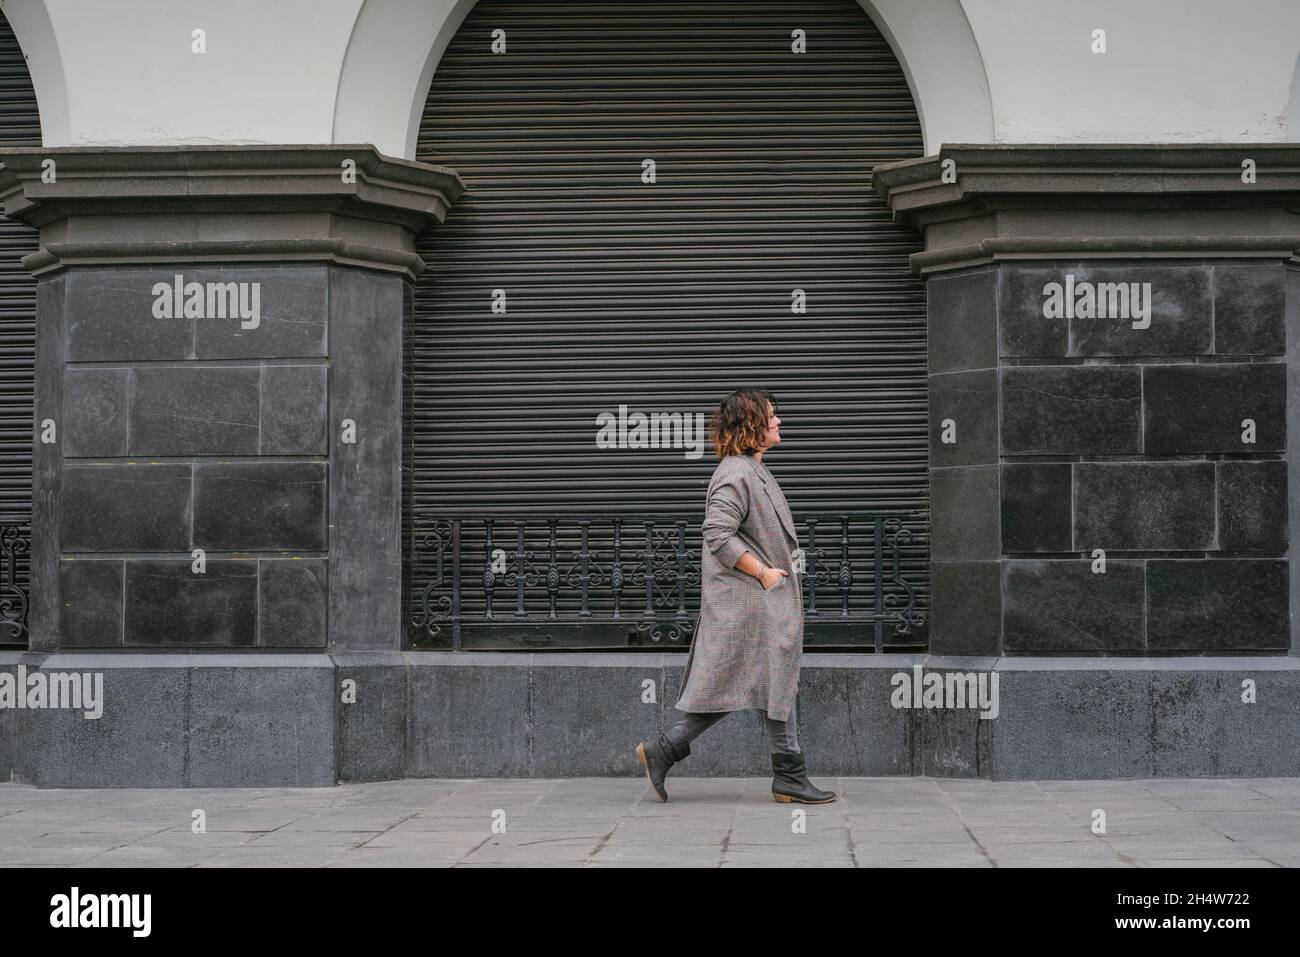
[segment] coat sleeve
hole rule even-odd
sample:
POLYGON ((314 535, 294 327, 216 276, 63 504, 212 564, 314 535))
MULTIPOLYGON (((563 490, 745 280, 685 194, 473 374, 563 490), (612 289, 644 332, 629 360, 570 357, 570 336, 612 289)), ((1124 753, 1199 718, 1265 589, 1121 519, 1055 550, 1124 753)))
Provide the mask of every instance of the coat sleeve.
POLYGON ((737 530, 747 517, 749 508, 749 485, 741 472, 733 471, 730 475, 718 481, 708 499, 702 530, 703 540, 710 551, 725 568, 732 568, 748 548, 744 541, 737 535, 737 530))

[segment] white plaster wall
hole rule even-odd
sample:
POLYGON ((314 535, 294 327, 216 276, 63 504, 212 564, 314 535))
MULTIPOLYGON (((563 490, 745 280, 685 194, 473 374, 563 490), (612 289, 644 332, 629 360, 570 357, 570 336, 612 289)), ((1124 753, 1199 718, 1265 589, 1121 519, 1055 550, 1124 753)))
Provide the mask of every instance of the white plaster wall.
POLYGON ((363 0, 6 0, 2 7, 28 57, 34 79, 44 64, 57 57, 64 89, 36 83, 45 145, 164 145, 186 143, 328 143, 341 65, 363 0), (191 52, 193 30, 206 31, 206 54, 191 52))
POLYGON ((962 0, 990 80, 996 143, 1112 142, 1279 142, 1295 137, 1295 129, 1288 130, 1288 115, 1300 46, 1300 2, 1296 0, 962 0), (1105 29, 1108 53, 1090 53, 1092 30, 1105 29))
MULTIPOLYGON (((0 0, 30 62, 47 145, 167 145, 193 143, 373 143, 389 155, 413 157, 420 112, 437 60, 475 0, 0 0), (200 28, 207 32, 207 54, 191 53, 191 32, 200 28)), ((928 154, 952 142, 1294 142, 1300 130, 1300 20, 1300 0, 858 0, 898 53, 918 104, 928 154), (1109 52, 1100 56, 1089 51, 1092 29, 1106 29, 1109 52)))

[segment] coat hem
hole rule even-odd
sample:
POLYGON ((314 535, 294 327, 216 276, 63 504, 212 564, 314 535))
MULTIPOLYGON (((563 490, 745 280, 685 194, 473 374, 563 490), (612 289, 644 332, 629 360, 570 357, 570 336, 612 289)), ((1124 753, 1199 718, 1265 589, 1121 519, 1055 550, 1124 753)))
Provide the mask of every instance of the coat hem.
POLYGON ((763 704, 756 704, 749 700, 736 702, 728 705, 704 707, 692 706, 683 707, 681 698, 673 705, 676 710, 684 712, 697 713, 711 713, 750 710, 759 710, 766 711, 769 717, 779 721, 787 721, 795 708, 792 704, 783 717, 778 717, 772 708, 763 704))

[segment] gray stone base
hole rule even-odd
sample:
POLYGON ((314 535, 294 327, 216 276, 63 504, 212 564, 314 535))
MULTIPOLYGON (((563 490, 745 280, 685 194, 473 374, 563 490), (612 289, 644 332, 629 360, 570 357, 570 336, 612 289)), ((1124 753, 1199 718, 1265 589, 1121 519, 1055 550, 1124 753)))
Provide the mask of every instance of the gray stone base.
MULTIPOLYGON (((632 748, 673 722, 684 656, 673 654, 526 654, 414 652, 362 654, 78 654, 0 653, 0 672, 100 673, 103 681, 103 716, 89 719, 76 709, 0 708, 0 778, 45 787, 187 787, 306 786, 407 777, 553 777, 639 774, 632 748)), ((1213 658, 962 658, 915 655, 804 654, 798 715, 799 739, 812 776, 926 775, 1000 780, 1300 776, 1300 657, 1213 658), (997 672, 998 714, 982 719, 977 708, 894 707, 893 675, 913 675, 916 664, 928 672, 997 672), (1243 703, 1243 682, 1253 682, 1257 703, 1243 703)), ((771 772, 762 718, 754 711, 734 714, 695 740, 691 756, 672 773, 695 776, 763 776, 771 772)))

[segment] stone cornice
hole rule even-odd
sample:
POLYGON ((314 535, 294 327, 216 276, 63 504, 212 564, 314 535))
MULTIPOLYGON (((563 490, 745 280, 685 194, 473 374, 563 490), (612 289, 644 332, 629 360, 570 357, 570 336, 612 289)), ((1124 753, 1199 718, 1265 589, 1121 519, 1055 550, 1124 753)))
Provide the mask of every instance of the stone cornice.
POLYGON ((1294 257, 1300 242, 1300 144, 1187 144, 1159 145, 1066 144, 1002 146, 958 144, 943 147, 937 155, 885 164, 873 170, 873 186, 889 206, 894 220, 925 233, 927 251, 912 255, 912 266, 922 273, 1011 259, 1079 258, 1294 257), (1243 161, 1255 161, 1255 183, 1242 182, 1243 161), (951 168, 956 181, 944 182, 945 167, 951 168))
POLYGON ((423 265, 413 247, 414 236, 442 220, 465 189, 459 175, 450 168, 385 157, 369 145, 272 146, 271 145, 17 149, 0 152, 0 200, 6 215, 42 229, 42 250, 24 261, 37 275, 65 265, 118 262, 323 260, 417 275, 423 265), (87 224, 108 217, 122 217, 121 229, 77 228, 68 222, 87 224), (344 176, 344 163, 355 163, 355 176, 344 176))
POLYGON ((890 207, 896 222, 907 222, 918 228, 997 209, 1016 208, 1171 208, 1235 206, 1288 206, 1300 209, 1300 145, 1273 144, 1132 146, 1090 145, 948 145, 936 155, 875 166, 872 185, 890 207), (1242 183, 1242 163, 1248 159, 1255 161, 1257 182, 1242 183), (952 159, 956 182, 943 183, 944 162, 952 159))
POLYGON ((22 263, 33 275, 39 276, 67 265, 151 265, 178 264, 330 262, 336 264, 406 273, 413 277, 423 271, 425 265, 419 254, 387 246, 362 244, 339 237, 315 239, 254 240, 134 243, 44 243, 39 251, 23 258, 22 263))

